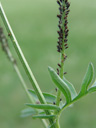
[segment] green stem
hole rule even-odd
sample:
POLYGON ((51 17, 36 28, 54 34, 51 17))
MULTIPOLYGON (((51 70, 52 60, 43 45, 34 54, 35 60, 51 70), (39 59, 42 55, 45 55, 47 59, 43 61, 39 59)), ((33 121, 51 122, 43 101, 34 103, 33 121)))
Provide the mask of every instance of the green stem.
POLYGON ((15 49, 18 55, 25 70, 29 78, 30 82, 31 82, 34 89, 39 99, 42 104, 46 104, 45 98, 44 97, 41 91, 41 89, 40 89, 38 84, 29 66, 26 60, 20 47, 16 39, 14 34, 8 21, 4 11, 1 4, 0 5, 0 12, 2 19, 7 31, 10 36, 10 38, 13 43, 15 49))
MULTIPOLYGON (((8 21, 2 6, 0 2, 0 14, 2 19, 7 31, 10 36, 10 38, 13 43, 15 49, 19 57, 19 59, 20 59, 22 64, 29 79, 38 97, 38 98, 42 104, 47 104, 46 100, 45 99, 39 86, 30 68, 26 60, 20 47, 17 40, 16 39, 14 34, 8 21)), ((50 111, 46 110, 45 111, 47 115, 50 115, 51 114, 50 111)), ((49 119, 49 121, 52 125, 53 123, 53 119, 49 119)))

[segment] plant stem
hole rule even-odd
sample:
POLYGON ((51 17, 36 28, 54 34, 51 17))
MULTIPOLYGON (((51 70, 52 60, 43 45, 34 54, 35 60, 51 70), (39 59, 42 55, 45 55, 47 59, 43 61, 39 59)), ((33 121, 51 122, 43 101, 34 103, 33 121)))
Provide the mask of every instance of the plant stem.
POLYGON ((29 78, 30 82, 31 82, 34 89, 39 99, 42 104, 46 104, 45 98, 44 97, 42 93, 40 88, 39 87, 38 83, 37 83, 36 79, 35 79, 33 74, 25 58, 17 41, 14 34, 8 21, 4 11, 1 4, 0 5, 0 12, 2 19, 7 31, 10 36, 10 38, 13 43, 15 49, 18 55, 25 70, 29 78))
MULTIPOLYGON (((2 19, 7 31, 10 36, 10 38, 13 43, 15 49, 19 57, 19 59, 20 59, 22 64, 29 79, 37 95, 39 100, 40 100, 41 104, 47 104, 46 100, 45 99, 39 86, 30 68, 26 60, 20 47, 17 40, 16 39, 14 34, 9 23, 4 11, 2 6, 0 2, 0 14, 2 19)), ((50 111, 46 110, 45 111, 47 115, 50 115, 51 114, 50 111)), ((53 124, 53 119, 49 119, 50 124, 53 124)), ((55 128, 54 126, 53 128, 55 128)))

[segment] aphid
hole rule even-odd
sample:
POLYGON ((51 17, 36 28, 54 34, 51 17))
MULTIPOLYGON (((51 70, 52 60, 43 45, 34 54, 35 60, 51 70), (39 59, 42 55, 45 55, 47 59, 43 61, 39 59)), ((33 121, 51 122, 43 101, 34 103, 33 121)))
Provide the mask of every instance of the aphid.
POLYGON ((8 36, 11 36, 11 33, 8 33, 8 36))
POLYGON ((65 7, 63 7, 63 13, 65 11, 65 7))
POLYGON ((61 19, 61 15, 57 15, 58 18, 61 19))
POLYGON ((66 24, 65 29, 67 29, 68 28, 66 24))
POLYGON ((65 35, 65 39, 68 35, 68 34, 67 32, 65 35))
POLYGON ((58 88, 55 88, 56 92, 58 91, 58 88))
POLYGON ((57 0, 57 3, 61 6, 60 2, 57 0))
POLYGON ((65 47, 65 49, 69 48, 67 47, 69 46, 65 47))
POLYGON ((68 73, 66 72, 64 72, 64 75, 68 73))
POLYGON ((57 67, 57 73, 59 76, 59 69, 57 67))
POLYGON ((62 101, 62 98, 60 98, 60 101, 62 101))
POLYGON ((59 72, 59 69, 57 67, 57 72, 59 72))
POLYGON ((67 44, 63 45, 65 46, 69 45, 67 44))
POLYGON ((70 6, 70 3, 68 2, 66 2, 66 4, 67 10, 70 6))
POLYGON ((65 0, 65 3, 69 1, 67 0, 65 0))
POLYGON ((68 24, 66 23, 63 25, 66 26, 68 24))
POLYGON ((54 105, 57 103, 53 102, 54 105))
POLYGON ((62 26, 58 25, 59 29, 61 29, 61 27, 62 26))
POLYGON ((65 42, 67 42, 69 40, 65 38, 64 41, 65 42))
POLYGON ((66 19, 65 21, 66 25, 68 22, 66 19))
POLYGON ((58 62, 58 65, 61 69, 61 66, 58 62))
POLYGON ((67 15, 63 18, 66 19, 67 19, 67 15))
POLYGON ((71 11, 69 10, 65 11, 68 13, 71 11))
POLYGON ((59 52, 60 52, 60 49, 56 50, 59 52))
POLYGON ((65 33, 68 33, 69 31, 69 29, 67 29, 66 28, 65 33))

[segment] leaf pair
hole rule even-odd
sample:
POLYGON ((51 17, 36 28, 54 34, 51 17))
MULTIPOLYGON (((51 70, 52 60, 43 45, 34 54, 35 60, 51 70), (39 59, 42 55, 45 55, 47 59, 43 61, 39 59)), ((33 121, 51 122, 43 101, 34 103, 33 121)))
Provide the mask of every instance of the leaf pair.
POLYGON ((32 116, 32 118, 35 118, 33 119, 38 118, 44 119, 57 117, 55 116, 57 115, 46 115, 44 111, 38 112, 40 111, 37 111, 33 108, 27 108, 21 111, 21 117, 25 117, 32 116))
POLYGON ((66 99, 66 104, 73 103, 73 101, 75 101, 84 95, 92 92, 96 91, 96 80, 91 87, 91 88, 88 89, 89 86, 93 79, 93 75, 94 71, 93 65, 91 62, 88 66, 87 71, 83 80, 81 90, 78 96, 77 94, 74 87, 69 81, 64 78, 62 79, 64 80, 61 79, 59 75, 57 75, 57 73, 50 67, 48 67, 48 69, 50 73, 52 79, 55 84, 61 91, 64 95, 66 99))
POLYGON ((66 98, 66 102, 67 104, 71 102, 71 100, 73 100, 77 95, 76 91, 75 90, 75 89, 71 83, 64 78, 63 80, 61 79, 59 75, 57 75, 57 73, 50 67, 48 67, 48 69, 50 73, 52 79, 55 84, 61 91, 65 97, 66 98))
MULTIPOLYGON (((57 111, 60 111, 60 108, 58 106, 55 105, 51 105, 51 104, 30 104, 28 103, 26 105, 32 108, 31 112, 33 110, 35 110, 35 109, 41 109, 41 110, 57 110, 57 111)), ((55 118, 57 116, 52 114, 51 115, 46 115, 45 112, 39 112, 39 113, 32 113, 32 116, 33 118, 42 118, 42 119, 47 119, 47 118, 55 118), (35 115, 36 114, 36 115, 35 115)), ((27 115, 25 111, 25 117, 27 115)), ((28 109, 27 112, 29 112, 28 109)), ((26 110, 25 110, 26 111, 26 110)), ((23 112, 24 112, 24 111, 23 112)), ((28 113, 29 114, 29 113, 28 113)), ((31 113, 30 113, 31 114, 31 113)), ((23 114, 24 115, 24 114, 23 114)), ((23 117, 24 117, 24 116, 23 117)))

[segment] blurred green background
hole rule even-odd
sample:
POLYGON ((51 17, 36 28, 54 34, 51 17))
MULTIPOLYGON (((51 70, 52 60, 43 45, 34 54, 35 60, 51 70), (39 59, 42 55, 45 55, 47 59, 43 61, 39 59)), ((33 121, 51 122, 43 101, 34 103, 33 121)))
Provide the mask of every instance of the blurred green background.
MULTIPOLYGON (((58 6, 55 0, 1 0, 3 6, 12 28, 22 49, 27 60, 39 84, 42 91, 55 93, 55 87, 50 78, 47 68, 50 64, 55 70, 59 61, 59 53, 56 52, 57 48, 56 49, 57 41, 57 33, 58 27, 57 29, 58 20, 56 16, 58 12, 58 6)), ((70 0, 71 5, 70 9, 71 11, 68 19, 69 21, 69 27, 70 31, 68 45, 69 43, 69 49, 65 51, 68 57, 65 63, 65 69, 68 73, 66 76, 68 80, 70 80, 74 85, 77 91, 79 91, 81 86, 81 82, 84 75, 89 62, 93 63, 96 70, 96 0, 90 0, 92 1, 84 0, 70 0)), ((32 117, 22 119, 20 116, 20 111, 25 107, 24 103, 29 102, 19 80, 19 79, 12 66, 5 55, 2 50, 0 46, 0 128, 37 128, 39 125, 39 128, 43 128, 42 123, 38 120, 32 120, 32 117)), ((83 98, 78 102, 74 104, 74 107, 68 108, 64 111, 60 118, 61 128, 96 128, 96 93, 87 96, 83 98)), ((29 88, 31 88, 31 85, 20 63, 10 40, 8 39, 12 53, 13 53, 15 58, 17 58, 19 67, 29 88)), ((1 18, 0 23, 2 26, 1 18)))

